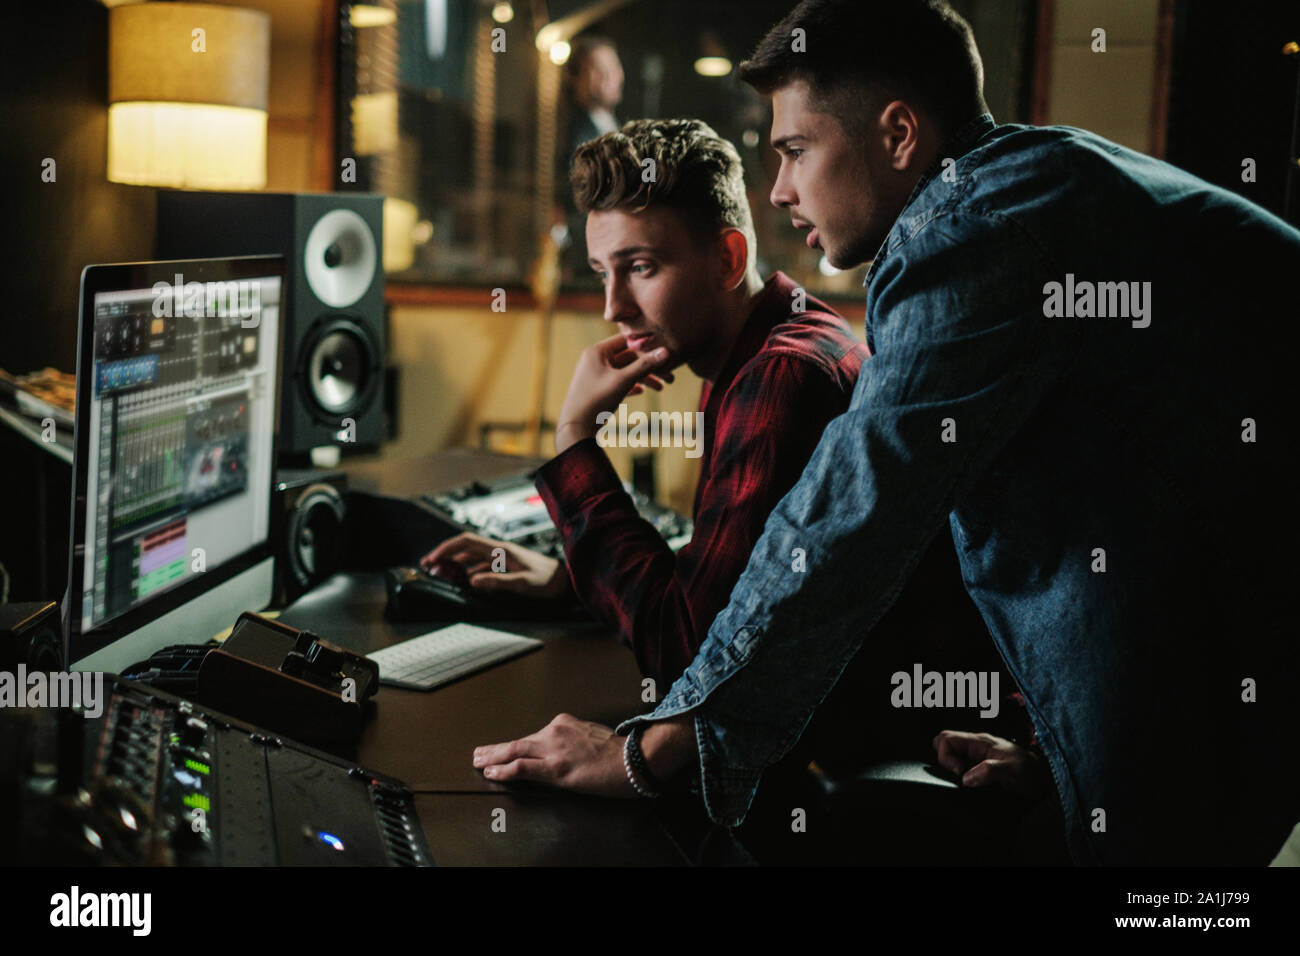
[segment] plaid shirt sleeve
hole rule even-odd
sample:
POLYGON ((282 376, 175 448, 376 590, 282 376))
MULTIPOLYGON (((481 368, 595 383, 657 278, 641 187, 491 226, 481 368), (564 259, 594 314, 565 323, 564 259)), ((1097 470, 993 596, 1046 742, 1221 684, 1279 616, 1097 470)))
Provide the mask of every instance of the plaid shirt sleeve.
POLYGON ((675 555, 651 525, 640 518, 607 456, 593 438, 574 444, 537 471, 537 487, 563 539, 571 579, 582 602, 597 619, 614 628, 634 651, 642 674, 670 685, 693 659, 715 616, 724 608, 772 509, 799 478, 827 424, 847 408, 852 386, 838 383, 829 370, 807 357, 778 352, 761 355, 734 379, 719 414, 701 482, 692 541, 675 555))

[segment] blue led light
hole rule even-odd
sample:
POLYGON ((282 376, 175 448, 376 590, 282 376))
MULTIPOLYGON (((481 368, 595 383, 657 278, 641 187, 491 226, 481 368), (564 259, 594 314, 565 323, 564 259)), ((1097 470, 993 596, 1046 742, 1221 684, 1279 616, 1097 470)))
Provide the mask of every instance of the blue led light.
POLYGON ((318 836, 321 841, 338 851, 343 851, 345 848, 343 841, 334 835, 323 831, 318 831, 318 836))

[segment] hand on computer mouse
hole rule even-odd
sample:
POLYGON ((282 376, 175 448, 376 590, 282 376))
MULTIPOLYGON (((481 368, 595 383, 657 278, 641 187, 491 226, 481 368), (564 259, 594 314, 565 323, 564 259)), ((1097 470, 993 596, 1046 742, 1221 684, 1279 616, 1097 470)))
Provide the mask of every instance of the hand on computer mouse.
POLYGON ((433 561, 423 567, 429 575, 442 578, 462 588, 471 587, 469 574, 463 565, 451 559, 444 558, 433 561))
POLYGON ((463 569, 467 576, 468 585, 480 591, 502 591, 536 598, 554 598, 564 596, 569 591, 569 578, 567 570, 561 562, 519 546, 470 533, 463 533, 445 541, 420 560, 421 567, 437 575, 435 568, 443 568, 450 563, 463 569))
POLYGON ((1053 786, 1050 773, 1042 756, 1011 741, 985 733, 974 733, 944 730, 935 737, 933 743, 939 764, 959 776, 963 787, 985 787, 997 784, 1011 792, 1033 798, 1041 796, 1053 786))

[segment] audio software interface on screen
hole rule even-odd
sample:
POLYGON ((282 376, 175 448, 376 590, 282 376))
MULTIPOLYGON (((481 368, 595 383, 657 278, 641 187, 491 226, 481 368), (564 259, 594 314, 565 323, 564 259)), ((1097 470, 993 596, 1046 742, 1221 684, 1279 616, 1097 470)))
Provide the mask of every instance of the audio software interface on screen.
POLYGON ((270 439, 275 423, 276 346, 281 292, 279 276, 190 284, 179 275, 173 283, 157 283, 151 288, 96 293, 93 305, 94 325, 83 592, 81 627, 86 632, 266 539, 272 468, 270 439))

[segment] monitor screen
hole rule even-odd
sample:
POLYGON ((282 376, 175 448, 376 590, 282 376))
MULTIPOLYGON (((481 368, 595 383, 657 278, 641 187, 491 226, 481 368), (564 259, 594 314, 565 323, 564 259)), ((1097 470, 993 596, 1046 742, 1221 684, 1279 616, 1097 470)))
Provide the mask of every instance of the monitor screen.
MULTIPOLYGON (((274 469, 283 261, 279 256, 89 267, 83 274, 78 379, 68 657, 73 662, 134 632, 162 614, 196 599, 270 556, 268 530, 274 469)), ((163 643, 194 643, 213 635, 180 631, 163 643)), ((229 624, 247 607, 230 607, 229 624)))

